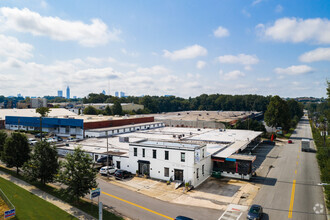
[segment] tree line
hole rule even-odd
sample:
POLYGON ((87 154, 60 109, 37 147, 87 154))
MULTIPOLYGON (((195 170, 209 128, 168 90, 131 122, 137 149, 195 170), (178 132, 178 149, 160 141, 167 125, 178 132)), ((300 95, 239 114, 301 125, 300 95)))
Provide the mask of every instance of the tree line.
POLYGON ((228 111, 266 111, 268 103, 269 103, 271 96, 251 95, 234 95, 212 94, 211 95, 205 94, 192 98, 190 97, 186 99, 184 98, 173 96, 149 96, 137 97, 133 96, 123 97, 120 98, 108 95, 91 93, 89 95, 83 98, 83 103, 114 103, 117 101, 120 103, 133 103, 140 104, 144 105, 145 110, 141 113, 149 113, 170 112, 192 110, 202 110, 215 111, 219 110, 228 111))
POLYGON ((0 130, 0 160, 5 163, 8 168, 15 167, 18 175, 21 171, 24 177, 33 182, 37 181, 43 184, 54 182, 58 182, 66 186, 65 188, 61 189, 62 193, 72 198, 73 201, 78 202, 80 197, 83 197, 89 193, 91 189, 97 187, 96 178, 97 171, 93 169, 92 165, 93 163, 92 158, 80 148, 76 148, 72 154, 70 153, 66 155, 65 160, 59 163, 58 157, 58 153, 55 146, 45 141, 38 141, 32 149, 28 142, 26 135, 16 132, 12 133, 9 137, 5 132, 0 130))
MULTIPOLYGON (((330 112, 330 81, 327 81, 327 98, 326 102, 322 103, 314 103, 307 105, 313 136, 314 142, 317 148, 317 158, 321 174, 321 179, 323 183, 330 183, 330 141, 329 136, 330 128, 329 130, 330 112)), ((327 208, 330 209, 330 185, 325 185, 324 188, 326 200, 327 208)))

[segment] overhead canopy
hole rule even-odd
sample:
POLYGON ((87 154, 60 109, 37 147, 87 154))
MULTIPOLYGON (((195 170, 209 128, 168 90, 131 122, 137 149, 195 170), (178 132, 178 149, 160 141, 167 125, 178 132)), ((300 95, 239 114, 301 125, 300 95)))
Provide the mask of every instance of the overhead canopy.
POLYGON ((150 164, 150 161, 140 160, 136 161, 139 163, 150 164))

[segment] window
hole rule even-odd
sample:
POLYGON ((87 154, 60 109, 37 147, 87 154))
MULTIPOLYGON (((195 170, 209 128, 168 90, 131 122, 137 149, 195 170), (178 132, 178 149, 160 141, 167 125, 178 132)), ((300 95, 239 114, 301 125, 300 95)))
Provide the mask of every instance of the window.
POLYGON ((116 161, 116 165, 117 169, 120 169, 120 161, 116 161))
POLYGON ((134 156, 137 156, 137 148, 134 148, 134 156))
POLYGON ((143 147, 142 152, 142 157, 145 157, 145 149, 143 147))
POLYGON ((202 166, 202 175, 204 175, 204 163, 202 166))
POLYGON ((165 177, 169 177, 169 168, 166 168, 165 166, 164 171, 164 175, 165 177))
POLYGON ((203 148, 202 150, 202 158, 206 157, 205 156, 205 153, 203 148))
POLYGON ((198 180, 199 176, 199 168, 197 168, 196 171, 196 177, 198 180))
POLYGON ((153 150, 153 158, 156 159, 156 150, 153 150))
POLYGON ((181 162, 185 162, 185 153, 181 152, 181 162))
POLYGON ((169 151, 165 151, 165 160, 169 160, 169 151))

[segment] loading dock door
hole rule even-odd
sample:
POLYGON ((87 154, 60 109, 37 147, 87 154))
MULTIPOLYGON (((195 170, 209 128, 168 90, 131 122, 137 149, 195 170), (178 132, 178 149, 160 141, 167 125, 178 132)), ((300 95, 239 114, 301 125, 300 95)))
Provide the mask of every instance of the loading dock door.
POLYGON ((174 172, 174 180, 183 181, 183 170, 181 170, 175 169, 174 172))

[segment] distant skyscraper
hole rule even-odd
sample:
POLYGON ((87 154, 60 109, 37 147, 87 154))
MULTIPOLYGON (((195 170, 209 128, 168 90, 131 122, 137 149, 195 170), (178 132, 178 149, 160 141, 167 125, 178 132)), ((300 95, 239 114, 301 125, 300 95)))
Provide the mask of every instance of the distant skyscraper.
POLYGON ((117 90, 115 93, 115 97, 119 97, 119 92, 117 90))
POLYGON ((19 98, 23 96, 19 93, 20 94, 17 94, 18 99, 19 98))
POLYGON ((78 96, 73 96, 73 99, 76 99, 77 97, 78 96))
POLYGON ((105 89, 104 91, 103 89, 102 94, 106 95, 105 89))
POLYGON ((58 93, 57 97, 58 96, 59 97, 63 97, 63 91, 62 90, 58 90, 57 94, 58 93))
POLYGON ((66 98, 69 99, 70 99, 70 90, 69 86, 67 86, 66 93, 66 98))
POLYGON ((125 97, 125 93, 124 92, 120 92, 120 97, 125 97))

